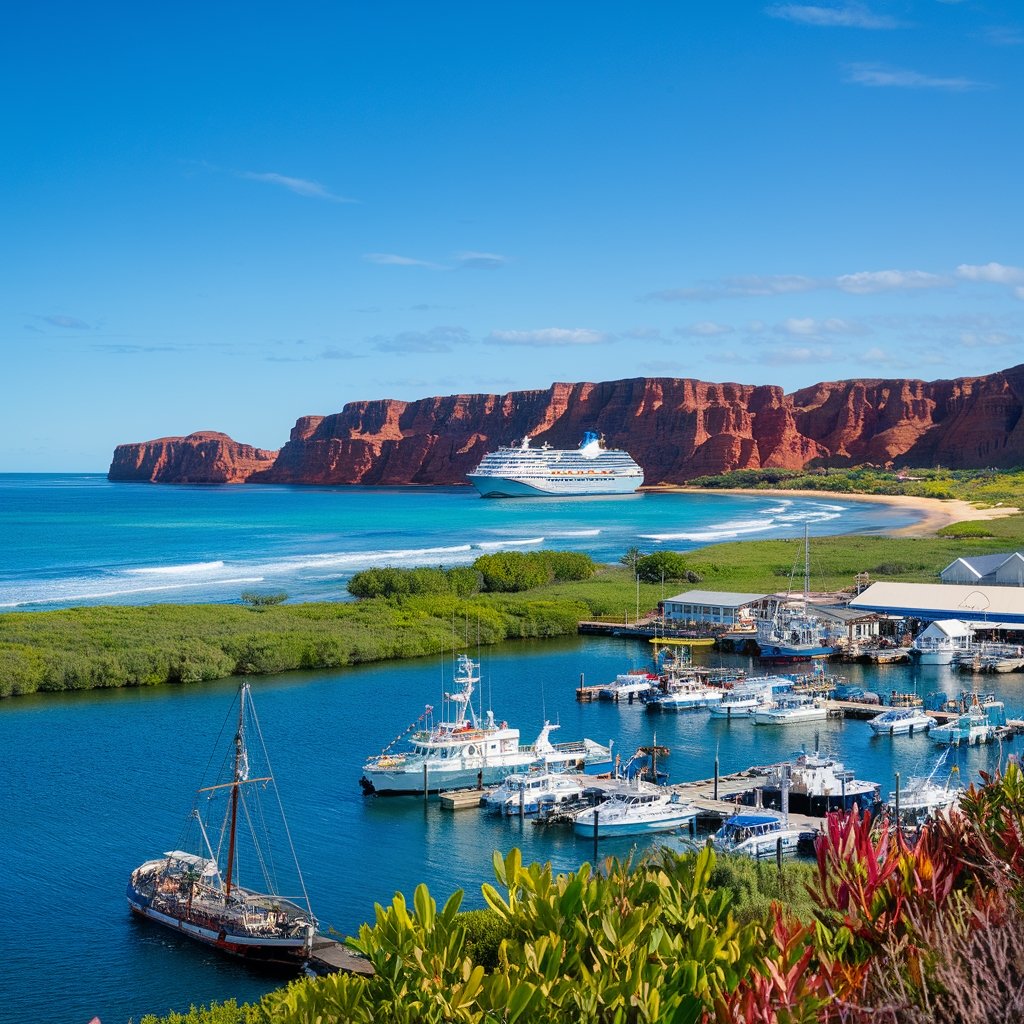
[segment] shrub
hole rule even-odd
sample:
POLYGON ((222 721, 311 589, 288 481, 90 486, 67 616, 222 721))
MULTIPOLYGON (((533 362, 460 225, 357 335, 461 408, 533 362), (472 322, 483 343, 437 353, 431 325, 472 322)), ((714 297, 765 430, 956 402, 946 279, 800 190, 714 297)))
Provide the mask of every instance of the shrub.
POLYGON ((662 580, 669 581, 680 581, 685 580, 688 569, 687 561, 683 555, 675 551, 663 550, 644 556, 637 561, 637 573, 641 581, 649 583, 656 583, 662 580))

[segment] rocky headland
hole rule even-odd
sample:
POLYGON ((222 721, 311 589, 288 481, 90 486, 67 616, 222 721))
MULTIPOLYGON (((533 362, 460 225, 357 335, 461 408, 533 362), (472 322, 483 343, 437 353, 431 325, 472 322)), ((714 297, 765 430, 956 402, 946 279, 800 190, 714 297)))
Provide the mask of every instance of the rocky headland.
POLYGON ((1024 369, 1023 365, 992 374, 951 380, 870 379, 820 383, 787 395, 780 387, 709 383, 692 379, 640 378, 598 383, 557 383, 543 390, 426 398, 410 402, 387 399, 348 403, 338 414, 300 417, 280 452, 268 451, 241 444, 222 433, 206 432, 117 446, 108 479, 178 483, 403 484, 460 484, 487 452, 528 435, 538 444, 575 448, 586 429, 602 433, 609 447, 625 448, 645 470, 645 485, 680 484, 701 475, 744 469, 871 464, 886 466, 1009 467, 1024 463, 1024 369))

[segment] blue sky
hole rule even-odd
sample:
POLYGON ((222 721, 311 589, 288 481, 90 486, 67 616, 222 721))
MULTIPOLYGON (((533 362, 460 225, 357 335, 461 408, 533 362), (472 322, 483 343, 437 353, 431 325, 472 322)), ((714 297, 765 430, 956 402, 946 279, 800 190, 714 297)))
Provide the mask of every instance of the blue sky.
POLYGON ((1007 0, 827 2, 465 2, 117 4, 10 4, 0 45, 4 266, 0 281, 4 395, 0 408, 0 471, 105 471, 115 444, 214 428, 259 447, 278 448, 299 415, 334 413, 350 400, 548 387, 551 382, 661 375, 797 387, 850 376, 945 378, 989 372, 1024 362, 1024 234, 1021 213, 1024 5, 1007 0))

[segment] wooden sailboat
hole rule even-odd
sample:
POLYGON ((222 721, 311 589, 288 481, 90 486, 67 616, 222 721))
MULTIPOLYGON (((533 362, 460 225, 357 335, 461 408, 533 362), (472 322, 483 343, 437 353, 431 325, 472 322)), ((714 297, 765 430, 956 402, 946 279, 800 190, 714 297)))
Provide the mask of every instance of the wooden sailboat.
POLYGON ((223 952, 267 964, 300 969, 309 955, 317 928, 282 812, 280 817, 302 897, 291 899, 280 896, 271 874, 274 862, 272 838, 255 833, 269 819, 260 805, 260 793, 272 790, 280 812, 281 806, 254 711, 249 685, 243 684, 239 692, 238 721, 228 780, 200 788, 186 826, 198 852, 178 848, 142 864, 131 874, 126 893, 131 912, 223 952), (240 885, 237 876, 245 847, 244 861, 264 873, 262 890, 240 885), (247 732, 256 734, 267 773, 251 775, 247 732), (222 868, 220 855, 226 842, 227 852, 222 868), (199 805, 206 804, 205 821, 199 805))

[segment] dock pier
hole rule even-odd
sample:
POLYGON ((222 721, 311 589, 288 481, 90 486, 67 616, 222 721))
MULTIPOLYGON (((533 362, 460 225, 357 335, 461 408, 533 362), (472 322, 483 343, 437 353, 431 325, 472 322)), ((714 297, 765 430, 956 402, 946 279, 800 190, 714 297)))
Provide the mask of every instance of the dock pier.
POLYGON ((345 973, 372 976, 375 972, 371 963, 348 948, 344 943, 324 935, 318 934, 313 941, 311 956, 307 962, 307 972, 319 977, 337 973, 345 973))

